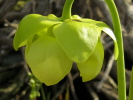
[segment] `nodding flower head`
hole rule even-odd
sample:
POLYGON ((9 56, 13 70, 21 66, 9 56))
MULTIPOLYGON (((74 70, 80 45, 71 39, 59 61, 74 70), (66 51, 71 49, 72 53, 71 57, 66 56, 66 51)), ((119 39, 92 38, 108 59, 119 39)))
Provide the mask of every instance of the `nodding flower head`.
POLYGON ((77 63, 77 66, 80 72, 80 77, 81 75, 83 82, 88 81, 96 77, 100 71, 102 67, 104 56, 104 50, 101 42, 100 39, 101 32, 103 31, 106 33, 113 39, 114 43, 114 55, 116 60, 118 56, 118 48, 116 39, 111 29, 104 23, 99 21, 94 21, 96 20, 82 18, 77 15, 73 15, 70 19, 64 19, 61 17, 59 18, 52 14, 47 15, 49 16, 44 16, 37 14, 31 14, 26 16, 25 16, 20 23, 17 31, 15 35, 13 43, 14 43, 14 47, 16 50, 20 47, 26 45, 25 53, 25 57, 27 62, 33 73, 39 80, 47 85, 52 85, 57 83, 62 79, 70 72, 73 62, 77 63))

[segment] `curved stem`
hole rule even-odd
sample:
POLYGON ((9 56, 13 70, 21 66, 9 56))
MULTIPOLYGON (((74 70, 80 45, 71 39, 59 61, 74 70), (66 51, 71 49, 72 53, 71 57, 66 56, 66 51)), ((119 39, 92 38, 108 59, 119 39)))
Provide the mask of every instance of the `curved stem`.
POLYGON ((113 23, 114 31, 118 44, 119 51, 119 55, 117 61, 117 66, 118 82, 118 92, 119 100, 126 100, 126 85, 125 81, 126 83, 125 78, 125 69, 124 56, 123 47, 123 43, 122 34, 120 21, 119 17, 115 4, 113 0, 105 0, 105 1, 109 8, 112 18, 113 23))
POLYGON ((66 0, 63 10, 61 18, 64 19, 71 19, 71 11, 72 5, 74 1, 75 0, 66 0))
POLYGON ((129 93, 129 97, 128 100, 133 100, 133 68, 132 66, 132 71, 130 81, 129 93))

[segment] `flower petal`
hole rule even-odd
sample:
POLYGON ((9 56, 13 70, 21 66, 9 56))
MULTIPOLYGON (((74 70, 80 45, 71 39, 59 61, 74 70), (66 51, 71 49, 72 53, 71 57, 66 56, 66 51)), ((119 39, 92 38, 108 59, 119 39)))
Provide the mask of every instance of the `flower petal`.
POLYGON ((55 84, 65 77, 70 71, 72 66, 72 62, 66 55, 60 46, 55 38, 51 37, 43 36, 45 37, 42 37, 37 40, 30 45, 27 45, 26 48, 25 57, 26 55, 26 60, 33 73, 39 80, 47 85, 51 85, 55 84))
POLYGON ((104 28, 103 31, 107 34, 113 39, 114 43, 114 59, 117 60, 119 53, 118 45, 114 34, 112 30, 109 28, 104 28))
POLYGON ((103 47, 101 42, 99 41, 97 44, 96 48, 95 49, 92 54, 86 62, 82 63, 78 63, 77 65, 80 71, 80 75, 82 78, 83 82, 88 81, 96 77, 100 71, 102 67, 104 56, 104 52, 103 47))
MULTIPOLYGON (((118 47, 117 41, 115 36, 113 32, 108 25, 102 22, 89 19, 81 19, 81 21, 88 23, 90 23, 96 25, 98 29, 99 28, 102 32, 103 31, 107 34, 113 39, 114 43, 114 59, 116 60, 118 57, 119 52, 118 47)), ((100 36, 100 35, 99 34, 99 36, 100 36)))
POLYGON ((92 53, 97 43, 98 39, 98 35, 100 31, 94 26, 91 25, 87 23, 84 23, 76 21, 69 21, 71 20, 64 22, 61 24, 55 26, 53 31, 55 35, 55 36, 66 53, 69 58, 75 62, 81 63, 79 62, 85 62, 89 57, 92 53))
POLYGON ((47 17, 39 15, 40 14, 32 14, 25 16, 20 23, 17 31, 15 35, 13 43, 15 50, 16 50, 20 47, 26 44, 28 39, 35 34, 44 29, 52 25, 59 23, 62 23, 59 21, 57 21, 49 19, 47 17))

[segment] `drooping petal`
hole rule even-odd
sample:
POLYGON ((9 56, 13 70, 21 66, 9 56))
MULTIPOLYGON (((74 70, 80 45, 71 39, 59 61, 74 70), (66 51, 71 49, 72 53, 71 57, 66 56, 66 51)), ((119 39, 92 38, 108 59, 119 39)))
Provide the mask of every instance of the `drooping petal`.
POLYGON ((119 52, 118 47, 118 46, 115 36, 113 32, 110 28, 103 28, 103 31, 107 34, 113 39, 114 43, 114 59, 117 60, 119 52))
POLYGON ((59 21, 51 20, 44 16, 37 14, 32 14, 25 16, 20 23, 17 31, 15 35, 13 43, 15 50, 16 50, 20 47, 26 44, 28 39, 32 37, 32 36, 40 31, 41 31, 50 26, 58 23, 62 23, 59 21))
POLYGON ((85 62, 92 53, 95 47, 98 40, 98 35, 100 31, 94 26, 87 23, 84 23, 76 21, 67 21, 55 26, 53 31, 55 35, 55 36, 66 53, 69 58, 75 62, 81 63, 79 62, 85 62))
POLYGON ((51 37, 43 36, 45 37, 42 37, 37 40, 30 45, 29 44, 26 48, 25 57, 26 55, 26 60, 33 73, 39 80, 47 85, 52 85, 57 83, 67 75, 70 71, 72 66, 72 62, 66 55, 60 46, 55 38, 51 37))
POLYGON ((107 34, 113 39, 114 43, 114 59, 116 60, 118 57, 119 53, 117 41, 115 36, 113 32, 108 25, 102 22, 96 21, 96 25, 104 32, 107 34))
POLYGON ((100 28, 100 30, 105 32, 107 34, 113 39, 114 43, 114 55, 115 61, 118 57, 119 52, 118 47, 118 46, 116 38, 113 32, 108 25, 102 22, 89 19, 79 19, 83 22, 86 23, 90 23, 96 25, 99 30, 100 28))
POLYGON ((82 63, 78 63, 77 65, 79 69, 80 73, 80 75, 82 78, 83 82, 85 82, 91 80, 97 76, 100 71, 102 67, 104 56, 104 50, 101 42, 99 41, 97 44, 96 48, 95 49, 92 54, 86 62, 82 63))

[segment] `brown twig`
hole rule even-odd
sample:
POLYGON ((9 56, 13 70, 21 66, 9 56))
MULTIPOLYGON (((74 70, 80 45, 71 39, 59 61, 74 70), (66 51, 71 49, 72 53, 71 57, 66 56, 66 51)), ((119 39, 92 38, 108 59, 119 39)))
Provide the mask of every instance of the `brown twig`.
POLYGON ((68 76, 70 84, 70 87, 74 100, 78 100, 78 98, 76 94, 73 82, 73 79, 70 72, 68 75, 68 76))
POLYGON ((104 74, 102 78, 97 87, 98 91, 99 90, 101 89, 103 84, 106 80, 111 70, 114 60, 114 56, 113 55, 111 56, 106 69, 104 74))

